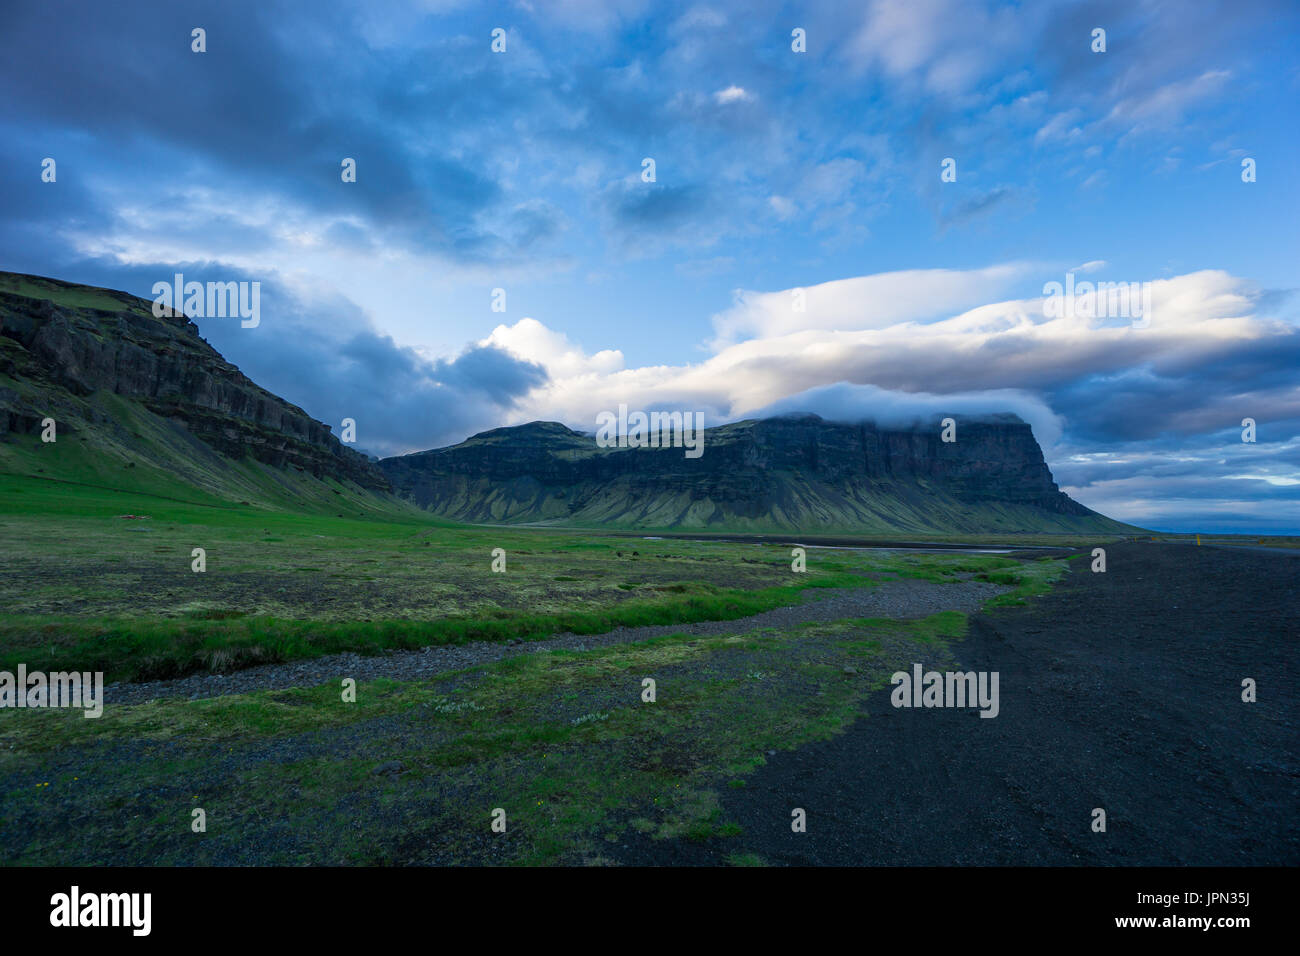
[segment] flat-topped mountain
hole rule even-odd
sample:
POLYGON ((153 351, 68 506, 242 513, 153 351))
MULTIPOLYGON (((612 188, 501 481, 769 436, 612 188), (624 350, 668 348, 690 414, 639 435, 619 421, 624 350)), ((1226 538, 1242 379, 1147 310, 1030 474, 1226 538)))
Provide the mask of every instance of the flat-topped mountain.
POLYGON ((474 522, 537 523, 658 529, 676 528, 803 531, 907 532, 921 534, 1013 532, 1117 532, 1129 528, 1080 505, 1057 488, 1029 425, 1011 414, 956 421, 956 442, 943 442, 939 420, 900 428, 830 422, 812 414, 744 421, 706 429, 700 457, 687 457, 682 448, 600 447, 595 438, 550 421, 486 431, 454 446, 381 460, 380 465, 398 493, 443 517, 474 522))

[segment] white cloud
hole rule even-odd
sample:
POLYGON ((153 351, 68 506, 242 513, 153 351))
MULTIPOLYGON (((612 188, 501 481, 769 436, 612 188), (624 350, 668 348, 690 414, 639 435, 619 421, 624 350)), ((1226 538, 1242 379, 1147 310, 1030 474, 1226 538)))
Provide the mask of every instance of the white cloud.
POLYGON ((721 105, 737 102, 742 102, 752 100, 753 96, 740 86, 732 85, 726 88, 716 91, 713 95, 716 102, 721 105))
POLYGON ((1037 131, 1034 137, 1035 146, 1047 141, 1056 140, 1069 141, 1081 136, 1084 131, 1077 125, 1083 115, 1083 111, 1075 107, 1055 115, 1037 131))
POLYGON ((877 66, 893 79, 918 84, 930 94, 960 94, 968 92, 984 77, 997 69, 1006 69, 1006 61, 1016 50, 1024 47, 1035 31, 1033 21, 1042 13, 1034 8, 991 10, 971 0, 875 0, 867 5, 861 28, 848 39, 849 62, 858 67, 877 66))
POLYGON ((1015 389, 997 389, 968 393, 897 392, 866 385, 836 384, 810 389, 748 413, 746 417, 764 417, 789 413, 813 412, 830 421, 855 422, 870 420, 886 426, 900 427, 946 415, 971 416, 1012 413, 1031 424, 1039 443, 1049 447, 1058 441, 1062 432, 1061 420, 1040 397, 1015 389))
POLYGON ((804 311, 797 311, 794 291, 764 292, 737 290, 733 306, 713 319, 716 336, 713 345, 717 349, 747 337, 772 337, 807 329, 835 331, 887 327, 939 317, 1005 292, 1016 281, 1028 274, 1029 266, 1017 263, 969 271, 936 269, 899 271, 832 281, 808 287, 804 291, 804 311))
POLYGON ((511 326, 499 325, 479 345, 501 348, 521 358, 541 365, 555 378, 563 380, 585 379, 591 376, 615 374, 624 367, 624 356, 620 350, 603 350, 588 356, 562 333, 550 329, 533 318, 524 317, 511 326))
MULTIPOLYGON (((810 287, 809 312, 789 317, 790 290, 773 293, 738 292, 736 305, 722 316, 721 326, 753 335, 741 342, 721 336, 712 355, 698 362, 628 368, 617 350, 588 355, 564 337, 532 319, 497 328, 485 342, 546 366, 551 381, 522 398, 512 421, 553 418, 587 428, 599 412, 623 403, 640 408, 670 407, 705 411, 713 422, 802 407, 832 417, 859 408, 867 418, 956 409, 967 413, 1013 411, 1034 425, 1039 441, 1049 446, 1061 432, 1061 419, 1086 414, 1086 409, 1050 409, 1042 395, 1056 388, 1145 368, 1149 381, 1178 376, 1220 362, 1228 349, 1297 334, 1292 325, 1256 314, 1257 292, 1247 283, 1221 271, 1205 271, 1150 283, 1152 316, 1149 326, 1135 329, 1127 322, 1072 315, 1048 319, 1041 298, 994 301, 951 314, 950 305, 1024 275, 1026 266, 1014 264, 964 272, 940 270, 858 277, 810 287)), ((1223 416, 1209 393, 1181 395, 1161 429, 1200 432, 1223 416)), ((1263 386, 1249 400, 1275 419, 1300 415, 1300 389, 1263 386)), ((1098 259, 1081 267, 1081 272, 1102 266, 1098 259)))
POLYGON ((1171 82, 1150 91, 1124 97, 1115 103, 1102 123, 1117 128, 1128 127, 1125 137, 1151 129, 1164 129, 1177 124, 1193 106, 1218 94, 1226 85, 1232 74, 1225 70, 1211 70, 1187 80, 1171 82))
POLYGON ((798 211, 797 206, 788 198, 777 195, 774 195, 769 198, 769 204, 778 218, 784 221, 792 218, 798 211))

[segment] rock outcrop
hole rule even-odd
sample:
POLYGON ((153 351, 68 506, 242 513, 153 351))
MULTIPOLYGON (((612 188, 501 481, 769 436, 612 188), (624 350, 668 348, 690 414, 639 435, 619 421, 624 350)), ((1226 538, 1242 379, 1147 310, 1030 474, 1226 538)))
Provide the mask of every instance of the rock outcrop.
POLYGON ((154 317, 151 302, 131 295, 30 276, 0 273, 0 432, 36 433, 46 415, 56 417, 64 433, 108 423, 110 417, 85 398, 106 392, 130 400, 169 422, 179 424, 216 452, 238 461, 246 456, 277 468, 297 468, 316 477, 332 477, 378 491, 388 490, 387 479, 367 457, 343 445, 324 424, 255 384, 200 337, 198 327, 183 314, 154 317))

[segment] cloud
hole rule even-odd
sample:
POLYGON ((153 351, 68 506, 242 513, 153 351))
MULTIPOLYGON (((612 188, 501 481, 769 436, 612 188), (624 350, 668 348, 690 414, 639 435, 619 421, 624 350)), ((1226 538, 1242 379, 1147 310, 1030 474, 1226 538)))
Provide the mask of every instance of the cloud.
POLYGON ((953 95, 967 92, 980 80, 1005 63, 1007 57, 1024 48, 1026 35, 1032 35, 1036 14, 1032 9, 1012 10, 964 0, 873 0, 866 5, 862 24, 847 44, 850 63, 859 69, 876 68, 895 80, 919 85, 926 93, 953 95))
POLYGON ((1002 293, 1029 273, 1029 265, 1014 263, 977 270, 906 270, 831 281, 802 289, 773 292, 735 291, 733 306, 713 318, 715 336, 712 346, 719 349, 749 337, 771 338, 807 329, 835 331, 884 328, 939 318, 1002 293))
POLYGON ((940 216, 940 225, 947 226, 963 224, 987 213, 999 206, 1003 205, 1016 198, 1018 194, 1016 189, 1006 186, 999 186, 975 195, 967 197, 958 202, 940 216))
POLYGON ((586 354, 563 334, 548 328, 533 318, 524 318, 512 325, 500 325, 480 344, 485 347, 497 348, 521 357, 527 356, 547 370, 554 380, 570 380, 616 373, 624 368, 624 356, 619 350, 603 350, 591 355, 586 354))
POLYGON ((1059 448, 1052 470, 1063 490, 1102 512, 1126 520, 1136 520, 1149 527, 1188 532, 1209 532, 1294 534, 1300 527, 1300 495, 1296 495, 1300 464, 1300 420, 1274 423, 1273 435, 1254 444, 1242 443, 1239 428, 1171 441, 1113 446, 1102 452, 1084 446, 1059 448))
POLYGON ((1151 440, 1166 434, 1194 434, 1255 411, 1261 421, 1300 417, 1300 388, 1292 380, 1300 355, 1300 335, 1294 323, 1259 312, 1268 297, 1250 284, 1222 272, 1208 271, 1152 282, 1150 325, 1136 329, 1128 319, 1091 318, 1081 314, 1048 318, 1043 298, 1003 300, 954 312, 952 306, 1024 276, 1028 266, 1017 264, 964 272, 891 273, 847 279, 807 288, 807 312, 789 309, 794 292, 738 293, 735 306, 718 319, 720 328, 750 336, 720 336, 712 354, 702 362, 628 369, 616 352, 588 358, 565 339, 532 319, 497 330, 488 341, 548 366, 563 362, 565 374, 551 374, 544 400, 576 409, 588 396, 580 416, 619 402, 662 401, 671 396, 702 403, 725 414, 747 414, 820 387, 845 383, 907 394, 965 395, 983 393, 1036 395, 1050 407, 1069 407, 1071 426, 1086 435, 1151 440), (569 389, 566 376, 580 381, 581 387, 569 389))
POLYGON ((1083 131, 1077 124, 1084 113, 1076 107, 1055 115, 1035 133, 1034 139, 1035 145, 1051 140, 1071 140, 1083 135, 1083 131))
POLYGON ((1187 110, 1222 91, 1231 77, 1231 72, 1226 70, 1210 70, 1188 79, 1168 83, 1148 92, 1125 97, 1117 102, 1104 120, 1110 123, 1124 125, 1160 126, 1178 121, 1187 110))
POLYGON ((657 183, 638 182, 622 183, 612 192, 608 209, 619 226, 626 229, 672 231, 694 216, 703 199, 703 191, 694 185, 661 185, 657 183))
MULTIPOLYGON (((262 275, 261 324, 252 330, 219 318, 197 318, 201 334, 250 378, 338 430, 345 416, 357 421, 357 448, 381 457, 458 441, 467 434, 492 427, 518 407, 518 403, 548 381, 545 367, 490 343, 471 343, 456 356, 430 360, 376 329, 366 313, 346 300, 330 296, 304 300, 291 287, 262 275)), ((239 281, 247 276, 193 263, 183 268, 187 278, 202 282, 214 276, 239 281)))
POLYGON ((716 205, 710 191, 694 183, 674 184, 641 181, 640 175, 613 182, 603 193, 603 216, 608 233, 617 243, 624 254, 634 258, 661 254, 667 246, 694 247, 711 245, 717 240, 720 228, 717 221, 707 223, 707 212, 716 205))
POLYGON ((949 416, 976 418, 1012 414, 1031 424, 1039 443, 1049 447, 1058 441, 1062 432, 1062 421, 1042 399, 1024 392, 1006 389, 993 389, 981 392, 936 394, 924 392, 895 392, 873 386, 839 383, 809 389, 748 413, 747 417, 757 418, 810 411, 830 421, 852 423, 871 421, 886 427, 903 428, 949 416))
POLYGON ((714 99, 718 104, 723 105, 730 103, 752 100, 753 96, 744 89, 738 86, 733 85, 723 89, 719 90, 714 93, 714 99))

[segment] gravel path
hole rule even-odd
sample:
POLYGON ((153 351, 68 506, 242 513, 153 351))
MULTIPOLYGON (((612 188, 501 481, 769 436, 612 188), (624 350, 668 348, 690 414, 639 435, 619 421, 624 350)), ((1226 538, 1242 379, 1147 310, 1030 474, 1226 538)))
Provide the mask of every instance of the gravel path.
POLYGON ((919 579, 905 579, 862 588, 815 589, 805 592, 805 602, 738 619, 689 624, 619 628, 601 635, 560 634, 545 640, 507 643, 473 642, 464 645, 436 646, 372 656, 344 653, 307 660, 259 666, 227 674, 199 674, 177 679, 135 683, 115 683, 105 687, 105 703, 130 705, 157 698, 180 697, 197 699, 261 690, 313 686, 347 677, 363 682, 383 678, 405 681, 425 679, 437 674, 524 654, 560 649, 579 650, 640 641, 669 634, 706 635, 742 633, 762 627, 785 628, 808 622, 825 622, 857 617, 918 618, 946 610, 972 612, 1009 588, 979 581, 935 582, 919 579))

